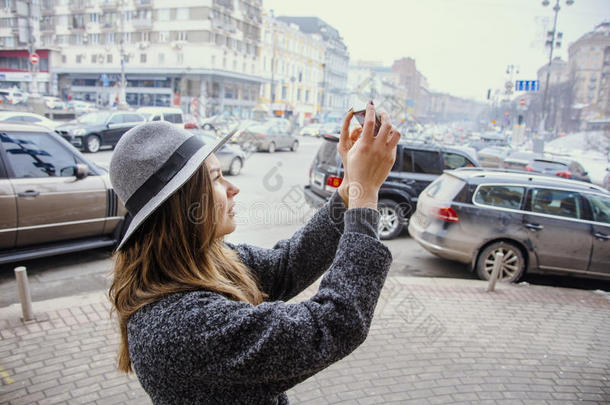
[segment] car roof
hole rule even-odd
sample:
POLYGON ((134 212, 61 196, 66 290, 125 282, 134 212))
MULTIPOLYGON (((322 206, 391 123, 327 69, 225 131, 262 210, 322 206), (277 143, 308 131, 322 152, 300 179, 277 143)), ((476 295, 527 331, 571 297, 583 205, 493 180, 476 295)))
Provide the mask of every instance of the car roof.
POLYGON ((170 112, 175 113, 177 112, 182 113, 182 109, 175 107, 141 107, 136 110, 136 112, 146 113, 161 112, 170 112))
POLYGON ((47 128, 42 126, 31 124, 26 124, 7 122, 0 122, 0 131, 9 130, 9 131, 26 132, 47 132, 45 133, 54 132, 47 128))
POLYGON ((608 193, 605 189, 590 183, 533 173, 502 169, 476 168, 462 168, 446 172, 469 182, 478 184, 486 182, 515 183, 522 183, 525 185, 531 185, 573 189, 579 191, 590 191, 608 193))

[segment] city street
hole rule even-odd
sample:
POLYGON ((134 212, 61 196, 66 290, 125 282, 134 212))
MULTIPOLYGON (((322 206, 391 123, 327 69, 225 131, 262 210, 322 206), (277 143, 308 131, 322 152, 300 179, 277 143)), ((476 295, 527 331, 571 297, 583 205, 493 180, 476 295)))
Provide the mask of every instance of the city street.
MULTIPOLYGON (((280 239, 290 237, 304 222, 312 212, 303 200, 302 187, 307 181, 309 166, 322 140, 308 137, 300 137, 301 144, 297 152, 279 151, 273 154, 255 153, 249 157, 240 175, 228 178, 242 190, 236 198, 238 228, 227 240, 234 243, 248 243, 270 248, 280 239)), ((38 301, 107 289, 112 265, 110 250, 104 249, 94 250, 12 264, 0 267, 0 309, 18 301, 18 294, 13 273, 14 266, 23 265, 27 267, 33 301, 38 301)), ((426 251, 404 232, 399 238, 386 242, 393 254, 394 260, 390 276, 438 277, 472 279, 476 278, 464 265, 439 258, 426 251)), ((535 284, 610 291, 610 282, 553 276, 526 275, 524 281, 535 284)), ((110 149, 98 153, 85 155, 97 163, 108 166, 112 153, 110 149)))

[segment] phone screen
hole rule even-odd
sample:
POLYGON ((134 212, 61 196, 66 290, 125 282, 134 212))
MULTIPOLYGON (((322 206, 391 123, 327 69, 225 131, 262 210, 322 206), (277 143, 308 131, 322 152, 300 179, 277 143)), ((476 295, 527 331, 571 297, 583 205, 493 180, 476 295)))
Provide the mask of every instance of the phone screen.
MULTIPOLYGON (((366 110, 360 110, 354 112, 354 116, 357 120, 362 127, 364 125, 366 110)), ((378 136, 377 135, 381 126, 381 122, 378 113, 375 113, 375 121, 374 136, 378 136)))

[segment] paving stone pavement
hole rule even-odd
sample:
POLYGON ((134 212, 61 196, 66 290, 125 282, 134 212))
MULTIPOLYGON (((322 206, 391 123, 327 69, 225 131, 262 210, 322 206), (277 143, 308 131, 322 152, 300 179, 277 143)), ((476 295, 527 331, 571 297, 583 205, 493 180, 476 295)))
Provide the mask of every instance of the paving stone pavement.
MULTIPOLYGON (((390 277, 384 287, 368 339, 354 353, 289 391, 288 395, 292 404, 380 404, 391 403, 436 404, 610 404, 610 299, 605 295, 588 291, 527 285, 500 285, 495 293, 487 293, 485 281, 467 280, 390 277)), ((24 325, 20 320, 20 307, 16 305, 0 309, 0 404, 151 404, 136 378, 116 372, 115 365, 118 336, 115 323, 109 319, 109 305, 103 292, 35 303, 36 322, 24 325)), ((312 295, 316 289, 315 284, 294 300, 299 301, 312 295)))

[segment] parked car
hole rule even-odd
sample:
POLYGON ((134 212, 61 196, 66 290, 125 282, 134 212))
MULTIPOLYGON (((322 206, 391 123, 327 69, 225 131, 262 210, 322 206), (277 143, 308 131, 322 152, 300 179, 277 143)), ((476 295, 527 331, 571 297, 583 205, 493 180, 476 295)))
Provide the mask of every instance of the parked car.
POLYGON ((98 107, 94 104, 89 102, 75 100, 69 101, 66 105, 67 109, 74 111, 75 115, 79 116, 85 114, 93 112, 99 111, 98 107))
POLYGON ((136 110, 136 112, 142 115, 149 121, 166 121, 174 124, 180 127, 184 127, 185 120, 181 109, 176 107, 141 107, 136 110))
POLYGON ((484 167, 498 168, 502 166, 503 161, 511 154, 512 150, 509 146, 491 146, 482 149, 478 151, 478 159, 481 166, 484 167))
MULTIPOLYGON (((244 165, 246 158, 245 153, 237 146, 230 144, 224 144, 219 150, 214 153, 220 162, 222 172, 234 176, 240 173, 244 165)), ((196 129, 189 129, 190 132, 199 137, 206 143, 214 143, 218 141, 217 137, 207 131, 196 129)))
POLYGON ((532 160, 536 158, 541 157, 541 155, 533 152, 521 151, 517 151, 512 153, 507 157, 505 158, 500 167, 505 169, 521 171, 525 171, 527 166, 532 160))
POLYGON ((478 140, 475 140, 470 143, 469 146, 479 151, 487 147, 494 146, 499 146, 504 147, 509 145, 505 137, 502 135, 494 133, 485 133, 480 135, 478 140))
POLYGON ((299 142, 296 136, 292 135, 290 121, 279 118, 275 118, 269 120, 264 123, 250 126, 241 132, 237 140, 243 149, 251 149, 261 151, 265 150, 270 153, 274 153, 277 149, 288 148, 292 151, 297 151, 299 142))
POLYGON ((57 110, 62 110, 67 108, 67 107, 66 103, 59 98, 54 96, 44 96, 43 98, 45 105, 48 109, 57 110))
POLYGON ((30 113, 26 112, 6 111, 0 111, 0 122, 9 122, 25 124, 33 124, 45 127, 45 128, 53 130, 62 123, 54 121, 43 116, 38 114, 30 113))
POLYGON ((607 168, 606 170, 606 174, 604 177, 603 182, 603 186, 606 190, 610 191, 610 168, 607 168))
POLYGON ((299 135, 304 136, 312 136, 316 137, 320 135, 320 129, 321 125, 319 124, 315 124, 315 123, 306 126, 300 130, 299 135))
MULTIPOLYGON (((381 239, 392 239, 399 236, 410 216, 415 209, 420 192, 441 174, 444 169, 454 169, 462 167, 475 167, 479 166, 476 158, 461 149, 431 144, 414 143, 402 141, 398 145, 395 163, 388 177, 380 189, 378 207, 381 214, 381 219, 379 225, 379 235, 381 239)), ((338 136, 326 135, 325 140, 320 146, 309 170, 309 184, 304 187, 305 198, 309 205, 316 208, 324 204, 337 189, 342 181, 344 173, 341 159, 336 150, 336 144, 338 136)))
POLYGON ((16 88, 12 88, 8 89, 0 89, 0 102, 13 105, 20 104, 26 104, 28 97, 28 93, 22 91, 16 88))
POLYGON ((114 147, 122 135, 130 129, 146 121, 144 117, 138 113, 127 111, 103 111, 86 114, 71 122, 57 127, 56 131, 67 140, 75 146, 84 150, 84 151, 94 153, 99 151, 101 147, 106 146, 114 147))
POLYGON ((574 159, 566 158, 556 158, 548 156, 550 157, 534 158, 525 167, 525 171, 533 172, 570 179, 578 180, 587 182, 591 182, 588 174, 580 163, 574 159))
POLYGON ((409 234, 425 249, 441 257, 465 263, 482 279, 489 279, 498 252, 503 253, 499 279, 510 282, 518 281, 525 272, 553 273, 605 278, 610 278, 610 194, 600 187, 581 182, 527 173, 516 173, 497 170, 464 169, 446 172, 422 192, 417 204, 417 209, 409 224, 409 234))
POLYGON ((126 211, 114 192, 108 177, 107 171, 90 161, 59 135, 43 127, 2 122, 0 126, 1 137, 0 166, 0 251, 0 264, 101 247, 113 247, 119 240, 126 227, 126 211))

